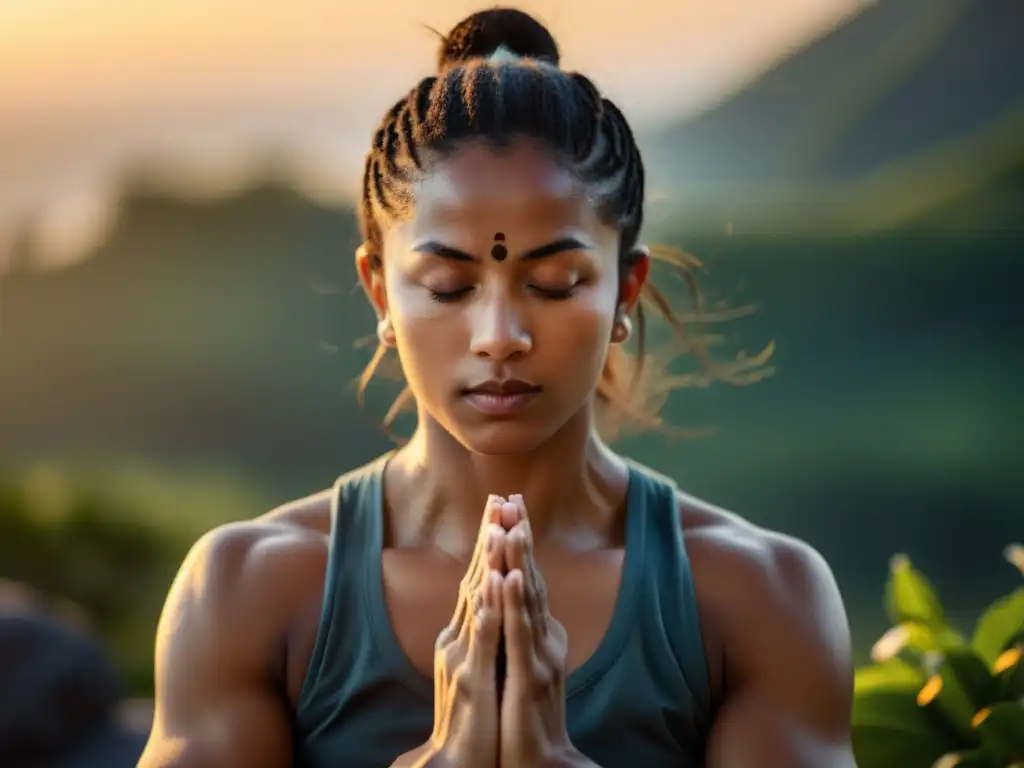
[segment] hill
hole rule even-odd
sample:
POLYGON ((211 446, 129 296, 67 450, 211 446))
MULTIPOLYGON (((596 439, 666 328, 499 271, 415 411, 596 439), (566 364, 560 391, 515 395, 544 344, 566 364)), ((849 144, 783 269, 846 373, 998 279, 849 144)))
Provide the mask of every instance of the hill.
MULTIPOLYGON (((681 214, 690 228, 721 230, 728 220, 738 231, 857 231, 879 228, 922 215, 1024 163, 1024 59, 1016 32, 1024 15, 1016 0, 909 0, 897 3, 874 3, 829 34, 787 58, 727 100, 693 120, 668 126, 646 140, 652 187, 665 200, 662 216, 681 214)), ((995 221, 990 213, 955 222, 957 228, 1017 225, 1022 217, 1005 210, 995 221)))

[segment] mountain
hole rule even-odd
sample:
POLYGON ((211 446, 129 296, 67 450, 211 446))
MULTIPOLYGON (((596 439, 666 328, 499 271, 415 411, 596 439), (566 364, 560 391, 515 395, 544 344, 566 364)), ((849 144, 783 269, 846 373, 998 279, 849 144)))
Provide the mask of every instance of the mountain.
MULTIPOLYGON (((742 230, 844 231, 877 228, 919 216, 1024 164, 1024 53, 1017 31, 1024 20, 1024 7, 1016 0, 902 0, 873 3, 840 27, 787 58, 720 105, 691 120, 669 126, 644 139, 652 188, 663 208, 685 209, 688 224, 720 230, 728 220, 742 230)), ((1000 225, 1021 220, 1007 215, 999 219, 1000 225)))
POLYGON ((95 457, 155 457, 174 463, 233 462, 258 473, 270 465, 285 473, 304 470, 310 457, 295 445, 344 446, 339 436, 349 431, 373 442, 371 423, 352 408, 351 384, 368 355, 349 352, 354 340, 373 332, 372 313, 357 288, 352 256, 359 240, 351 211, 332 211, 315 206, 289 190, 267 187, 206 204, 139 196, 128 197, 114 234, 90 259, 61 270, 11 272, 0 284, 0 461, 16 462, 31 457, 88 460, 95 457))

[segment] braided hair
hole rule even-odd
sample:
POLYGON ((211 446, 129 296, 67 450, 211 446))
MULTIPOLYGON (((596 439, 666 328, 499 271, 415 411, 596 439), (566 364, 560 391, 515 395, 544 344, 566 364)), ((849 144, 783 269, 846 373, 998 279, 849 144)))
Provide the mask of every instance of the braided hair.
MULTIPOLYGON (((633 262, 643 221, 645 168, 634 135, 621 111, 585 75, 560 69, 560 51, 550 32, 536 19, 516 9, 494 8, 472 14, 443 36, 437 58, 437 74, 424 78, 386 112, 365 160, 359 218, 364 247, 374 265, 381 265, 384 227, 410 214, 413 184, 435 159, 445 156, 468 141, 483 141, 499 149, 518 139, 535 140, 588 188, 601 219, 620 233, 620 275, 624 277, 633 262)), ((704 343, 689 334, 665 297, 649 283, 635 309, 638 330, 636 355, 630 357, 618 346, 611 348, 598 387, 598 398, 628 420, 647 426, 661 425, 656 412, 669 388, 663 385, 638 398, 645 359, 645 305, 666 319, 688 351, 696 355, 711 378, 739 380, 742 371, 759 366, 711 363, 704 343)), ((684 277, 699 313, 700 296, 692 269, 699 263, 683 254, 660 251, 652 254, 676 268, 684 277)), ((384 354, 382 347, 363 376, 361 393, 384 354)), ((407 389, 398 401, 409 400, 407 389)), ((397 413, 393 406, 388 421, 397 413)))

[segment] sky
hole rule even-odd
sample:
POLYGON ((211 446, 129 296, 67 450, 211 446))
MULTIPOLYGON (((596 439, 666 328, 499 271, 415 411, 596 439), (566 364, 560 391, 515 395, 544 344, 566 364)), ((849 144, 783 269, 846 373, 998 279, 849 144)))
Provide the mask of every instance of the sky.
MULTIPOLYGON (((344 201, 353 189, 369 138, 386 108, 432 68, 437 39, 426 27, 444 31, 482 4, 463 0, 363 0, 1 0, 0 5, 0 273, 17 237, 26 237, 44 258, 57 265, 80 258, 113 224, 123 171, 141 166, 171 192, 220 195, 247 183, 255 153, 272 148, 288 155, 291 181, 311 197, 329 204, 344 201)), ((527 0, 516 5, 543 20, 559 40, 565 68, 583 71, 620 105, 638 130, 672 119, 682 119, 715 104, 782 57, 826 32, 865 4, 866 0, 631 0, 527 0)))

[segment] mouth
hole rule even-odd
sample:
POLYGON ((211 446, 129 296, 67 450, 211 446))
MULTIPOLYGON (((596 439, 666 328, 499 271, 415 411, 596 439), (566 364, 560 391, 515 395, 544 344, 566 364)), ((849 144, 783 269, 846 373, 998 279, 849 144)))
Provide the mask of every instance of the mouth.
POLYGON ((490 381, 463 391, 462 395, 472 406, 486 414, 494 416, 507 416, 515 413, 525 406, 540 393, 541 387, 519 380, 506 380, 504 381, 490 381))

